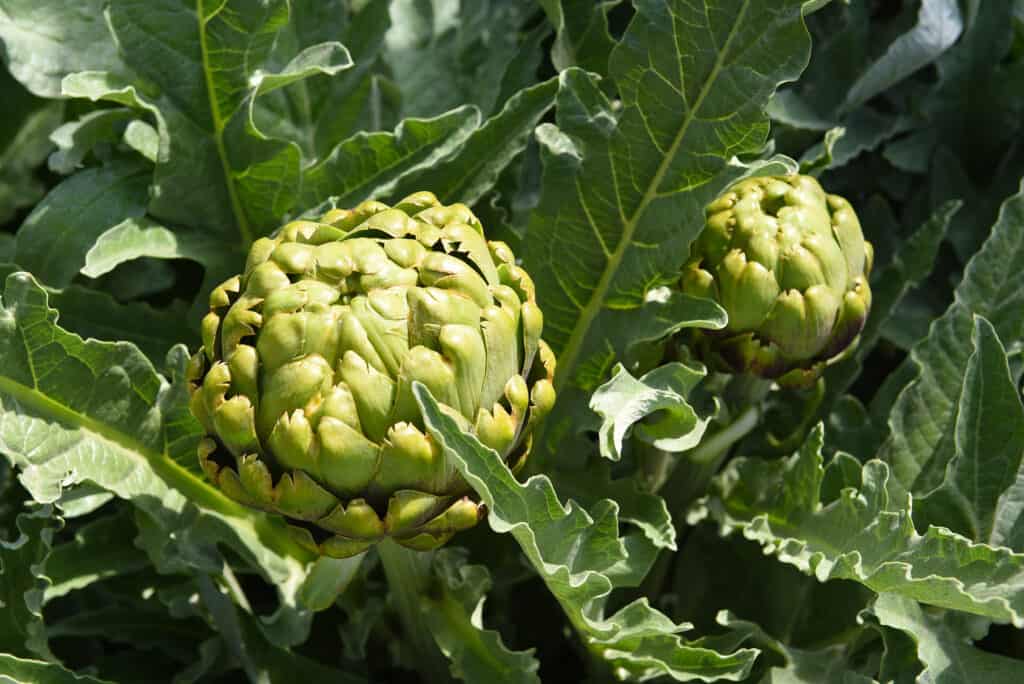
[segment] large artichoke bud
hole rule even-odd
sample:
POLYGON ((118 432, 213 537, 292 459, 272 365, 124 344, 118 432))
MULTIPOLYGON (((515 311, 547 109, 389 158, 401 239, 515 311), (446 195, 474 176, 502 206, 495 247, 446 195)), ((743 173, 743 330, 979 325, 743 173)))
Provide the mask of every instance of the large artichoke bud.
POLYGON ((815 178, 799 175, 775 177, 755 177, 738 182, 707 207, 704 229, 693 245, 681 279, 684 293, 715 300, 729 313, 725 330, 696 332, 694 348, 709 364, 722 370, 779 379, 781 384, 806 385, 818 377, 825 364, 853 346, 864 325, 872 301, 868 280, 873 256, 872 245, 864 239, 859 221, 851 205, 841 196, 826 194, 815 178))
POLYGON ((301 543, 334 558, 356 554, 387 536, 412 549, 432 549, 482 518, 482 508, 436 441, 426 431, 411 385, 421 381, 463 428, 497 451, 514 470, 523 464, 530 449, 530 432, 553 404, 554 355, 541 339, 542 315, 536 303, 533 284, 504 243, 486 241, 479 220, 462 203, 443 207, 431 193, 416 193, 392 207, 370 200, 351 210, 331 210, 318 221, 293 221, 273 237, 254 242, 244 272, 214 288, 202 327, 203 346, 190 363, 191 409, 208 434, 199 447, 201 463, 209 478, 234 500, 288 517, 301 543))

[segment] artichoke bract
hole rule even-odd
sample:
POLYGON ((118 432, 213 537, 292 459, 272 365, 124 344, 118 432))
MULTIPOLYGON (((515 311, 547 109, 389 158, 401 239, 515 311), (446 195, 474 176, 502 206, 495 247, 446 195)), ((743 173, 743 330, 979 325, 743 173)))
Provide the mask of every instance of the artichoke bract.
POLYGON ((873 258, 872 245, 865 240, 855 211, 843 197, 825 193, 816 179, 802 175, 751 178, 736 183, 707 207, 705 224, 683 268, 681 283, 684 293, 717 301, 729 315, 725 329, 695 331, 693 349, 715 369, 776 379, 783 385, 800 386, 814 382, 826 364, 853 348, 870 309, 871 293, 868 280, 873 258))
POLYGON ((300 542, 321 554, 337 557, 353 556, 386 537, 415 550, 435 548, 482 518, 483 508, 437 442, 427 433, 411 387, 420 381, 463 428, 498 452, 514 470, 523 464, 530 449, 531 431, 554 403, 554 356, 541 338, 543 316, 536 303, 533 282, 504 243, 486 241, 478 218, 463 204, 441 205, 431 193, 412 194, 393 207, 371 200, 351 210, 331 210, 317 221, 297 220, 253 244, 244 271, 214 289, 202 328, 203 345, 190 363, 191 410, 207 432, 198 449, 204 471, 228 496, 246 505, 285 515, 300 542))

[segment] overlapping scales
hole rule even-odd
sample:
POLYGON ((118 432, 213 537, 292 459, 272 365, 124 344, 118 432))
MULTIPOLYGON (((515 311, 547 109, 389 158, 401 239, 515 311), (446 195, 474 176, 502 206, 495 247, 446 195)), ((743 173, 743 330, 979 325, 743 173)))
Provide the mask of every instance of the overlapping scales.
POLYGON ((283 227, 277 236, 254 242, 243 274, 223 282, 210 296, 211 311, 203 320, 203 347, 191 360, 192 410, 210 435, 199 447, 204 470, 229 496, 245 504, 281 513, 301 523, 294 529, 303 542, 331 556, 352 556, 387 535, 412 548, 433 548, 479 520, 483 511, 437 444, 425 432, 411 387, 421 381, 460 424, 517 468, 529 453, 531 428, 553 405, 554 357, 541 338, 543 317, 535 301, 533 284, 504 243, 486 241, 478 220, 465 205, 442 206, 431 193, 416 193, 392 207, 370 200, 351 210, 331 210, 318 221, 295 221, 283 227))
POLYGON ((707 207, 705 227, 693 246, 681 280, 684 293, 716 300, 730 315, 725 330, 696 332, 696 347, 711 364, 732 372, 747 372, 797 385, 813 381, 826 363, 851 347, 864 325, 872 298, 868 281, 873 253, 851 205, 842 197, 827 194, 813 177, 794 175, 779 177, 753 177, 737 183, 707 207))

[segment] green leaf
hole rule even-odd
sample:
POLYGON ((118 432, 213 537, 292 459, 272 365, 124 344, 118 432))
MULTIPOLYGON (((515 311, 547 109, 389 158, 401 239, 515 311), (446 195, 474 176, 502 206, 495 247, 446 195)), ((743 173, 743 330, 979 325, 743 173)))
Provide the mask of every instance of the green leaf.
MULTIPOLYGON (((61 291, 45 288, 50 304, 59 311, 63 328, 85 338, 132 342, 155 364, 164 362, 168 352, 174 345, 184 343, 193 348, 200 344, 199 332, 181 324, 187 313, 183 306, 174 305, 158 309, 140 302, 120 303, 104 292, 77 286, 70 286, 61 291)), ((0 279, 20 270, 13 264, 0 264, 0 279)))
POLYGON ((402 94, 402 116, 407 117, 432 117, 460 105, 472 104, 488 115, 500 104, 497 100, 506 71, 512 64, 518 48, 517 38, 521 28, 533 10, 529 3, 509 2, 505 0, 479 0, 469 3, 452 0, 394 0, 390 5, 391 26, 386 35, 384 58, 402 94))
POLYGON ((1014 191, 1021 174, 1021 163, 1015 144, 1022 132, 1021 123, 1024 112, 1024 62, 1013 52, 1014 34, 1013 8, 1011 2, 979 2, 965 12, 966 28, 958 42, 937 60, 938 82, 923 94, 911 91, 909 107, 920 120, 913 131, 891 143, 886 150, 885 157, 900 168, 912 173, 929 173, 932 180, 947 175, 950 157, 970 170, 975 184, 984 189, 985 199, 976 208, 969 198, 970 188, 958 183, 949 186, 950 194, 932 195, 933 204, 956 198, 968 199, 967 206, 951 227, 949 238, 962 262, 968 261, 983 241, 999 201, 1014 191), (940 147, 947 147, 952 153, 940 157, 940 147), (1005 166, 1004 157, 1012 158, 1010 164, 1005 166))
POLYGON ((103 680, 90 676, 80 675, 71 671, 56 663, 19 658, 3 652, 0 656, 0 684, 21 684, 25 682, 32 682, 36 684, 113 684, 107 680, 103 680))
MULTIPOLYGON (((845 635, 859 632, 857 618, 874 594, 858 583, 847 581, 831 581, 822 583, 764 553, 760 545, 736 535, 722 538, 713 524, 701 524, 687 530, 672 566, 672 583, 665 591, 671 591, 678 597, 673 605, 675 618, 693 622, 702 633, 716 633, 721 623, 721 614, 724 610, 756 623, 768 633, 790 647, 813 650, 820 644, 842 643, 845 635)), ((762 645, 769 651, 777 650, 773 644, 766 643, 762 645)))
POLYGON ((537 672, 539 664, 533 656, 533 650, 513 651, 504 645, 498 632, 483 628, 483 609, 487 591, 491 588, 491 580, 486 566, 468 564, 465 550, 453 548, 440 551, 434 558, 434 571, 442 587, 441 595, 431 601, 427 613, 427 621, 439 646, 452 663, 453 674, 466 682, 539 683, 537 672))
POLYGON ((132 344, 85 340, 56 326, 56 311, 48 307, 46 294, 25 272, 7 276, 0 318, 0 450, 19 468, 21 484, 41 503, 59 501, 64 490, 86 480, 132 503, 160 530, 159 544, 148 550, 156 563, 161 550, 172 552, 164 561, 180 570, 203 565, 213 544, 226 543, 280 589, 283 610, 295 607, 295 595, 306 576, 304 564, 310 557, 291 539, 281 521, 235 504, 198 476, 194 450, 200 429, 188 411, 183 375, 186 353, 180 346, 168 354, 172 383, 157 374, 148 360, 132 344))
POLYGON ((0 539, 0 604, 4 608, 0 622, 0 647, 4 652, 16 655, 33 655, 53 659, 47 641, 47 633, 42 614, 43 595, 51 581, 45 574, 45 566, 51 551, 54 533, 62 524, 62 520, 53 516, 53 507, 45 506, 17 517, 17 537, 8 541, 0 539))
POLYGON ((823 171, 833 165, 835 148, 845 135, 846 129, 840 126, 826 130, 822 143, 808 150, 801 161, 800 170, 801 174, 818 176, 823 171))
MULTIPOLYGON (((696 503, 687 518, 691 525, 709 516, 720 524, 723 534, 741 530, 744 537, 761 543, 765 551, 822 581, 839 578, 858 581, 878 593, 888 592, 940 607, 961 610, 1024 627, 1024 554, 972 541, 945 528, 931 527, 921 536, 913 526, 910 496, 892 497, 889 492, 890 470, 884 462, 873 459, 862 466, 859 483, 841 488, 837 499, 825 502, 823 488, 827 473, 821 453, 823 430, 818 425, 798 453, 787 459, 770 461, 741 458, 733 460, 713 482, 709 495, 696 503)), ((841 460, 835 466, 850 471, 841 460)))
POLYGON ((302 605, 317 611, 326 610, 332 607, 335 601, 348 587, 360 570, 365 554, 361 554, 352 557, 340 559, 322 556, 315 561, 310 569, 308 580, 303 586, 300 595, 302 605))
MULTIPOLYGON (((558 480, 562 495, 588 506, 603 498, 614 500, 619 508, 619 520, 636 526, 653 547, 676 550, 676 531, 665 500, 642 485, 637 477, 620 477, 614 480, 608 463, 592 463, 582 470, 573 472, 558 480)), ((645 562, 652 559, 641 559, 630 572, 644 574, 650 565, 645 562)), ((616 586, 628 586, 617 581, 616 586)), ((627 562, 638 560, 631 556, 627 562)), ((646 550, 653 556, 657 552, 646 550)), ((630 535, 626 535, 627 543, 630 535)))
POLYGON ((894 317, 900 302, 912 288, 920 284, 931 272, 941 244, 951 220, 961 206, 960 202, 951 201, 941 206, 902 244, 889 263, 874 273, 872 279, 872 300, 870 314, 860 335, 860 342, 853 354, 830 366, 826 371, 826 399, 823 403, 823 410, 828 410, 837 399, 850 388, 861 372, 864 362, 877 343, 887 325, 899 326, 900 321, 894 317))
POLYGON ((200 595, 226 647, 237 660, 251 681, 280 681, 337 682, 341 684, 366 684, 366 680, 339 669, 326 666, 299 654, 290 652, 278 644, 268 641, 256 624, 256 618, 238 607, 214 584, 210 576, 199 576, 200 595))
POLYGON ((32 206, 45 192, 45 186, 36 175, 36 170, 46 158, 53 146, 48 137, 60 123, 64 110, 63 103, 41 100, 33 96, 18 83, 6 70, 0 69, 0 89, 4 94, 4 107, 0 115, 0 224, 8 222, 19 209, 32 206))
POLYGON ((353 63, 352 67, 330 78, 310 78, 258 98, 255 103, 254 117, 258 129, 275 138, 294 141, 302 148, 304 158, 310 162, 323 158, 340 142, 361 130, 374 131, 396 125, 382 110, 386 109, 378 56, 383 47, 383 39, 390 25, 387 0, 372 0, 361 7, 344 0, 298 0, 291 2, 291 23, 279 33, 274 48, 273 61, 286 62, 301 46, 338 40, 348 49, 353 63))
MULTIPOLYGON (((611 73, 621 95, 621 113, 615 112, 593 79, 580 72, 564 71, 558 98, 557 130, 543 125, 538 132, 545 162, 543 195, 529 226, 523 263, 537 284, 538 300, 545 314, 545 337, 560 358, 555 383, 561 397, 545 431, 564 429, 565 415, 579 411, 587 393, 605 381, 617 357, 623 357, 637 330, 653 326, 666 302, 648 298, 653 290, 676 281, 690 242, 701 229, 705 205, 746 170, 734 157, 762 153, 770 125, 763 109, 778 84, 796 78, 808 60, 809 44, 798 1, 754 2, 747 0, 722 0, 700 4, 643 0, 611 59, 611 73)), ((674 318, 671 330, 687 319, 674 318)))
POLYGON ((434 192, 443 203, 461 202, 471 206, 492 188, 501 173, 526 146, 529 137, 540 120, 553 105, 559 82, 555 77, 521 91, 510 98, 501 111, 489 119, 466 139, 464 145, 445 159, 428 167, 421 167, 404 177, 398 187, 392 194, 396 197, 402 197, 416 191, 427 190, 434 192))
POLYGON ((405 176, 420 170, 429 169, 459 149, 479 126, 480 113, 474 106, 463 106, 432 119, 406 119, 391 133, 359 133, 339 144, 330 155, 304 172, 302 202, 304 206, 311 207, 330 198, 329 206, 349 208, 364 200, 389 195, 405 176))
POLYGON ((48 161, 49 168, 54 172, 67 175, 79 169, 88 154, 102 144, 114 144, 123 134, 128 122, 136 115, 130 108, 121 107, 90 111, 71 122, 65 123, 51 133, 51 139, 59 148, 51 154, 48 161))
POLYGON ((609 34, 607 13, 620 4, 621 0, 601 0, 597 2, 590 0, 540 0, 540 4, 557 33, 551 52, 552 63, 560 72, 574 65, 603 77, 608 77, 609 57, 616 44, 609 34))
POLYGON ((159 149, 159 134, 156 129, 147 123, 136 119, 129 122, 125 128, 123 137, 124 143, 154 164, 158 161, 159 149))
POLYGON ((933 62, 956 42, 963 28, 963 23, 956 0, 922 0, 916 24, 913 29, 897 38, 888 48, 884 54, 871 64, 850 88, 845 101, 845 108, 851 109, 867 101, 919 69, 933 62))
POLYGON ((111 39, 104 13, 107 0, 85 0, 77 3, 72 12, 63 0, 5 0, 0 7, 0 41, 4 45, 5 61, 12 74, 33 93, 41 97, 55 98, 61 95, 61 80, 70 73, 86 70, 104 70, 120 73, 124 68, 115 43, 111 39))
POLYGON ((136 531, 130 516, 130 509, 126 508, 113 515, 105 516, 91 522, 76 530, 73 540, 54 546, 47 562, 47 573, 51 583, 45 588, 44 601, 48 602, 89 586, 96 582, 141 570, 150 564, 143 552, 134 546, 133 541, 136 531))
POLYGON ((38 204, 18 230, 14 260, 48 285, 59 288, 67 287, 85 262, 86 254, 100 235, 106 230, 128 217, 139 217, 145 212, 150 170, 138 162, 121 161, 106 166, 87 169, 60 183, 38 204))
MULTIPOLYGON (((145 217, 127 219, 108 229, 99 236, 86 254, 81 273, 92 278, 98 278, 110 273, 123 264, 142 258, 169 260, 188 259, 204 266, 204 278, 198 290, 200 294, 193 306, 191 318, 195 324, 208 310, 207 293, 225 279, 241 270, 246 256, 232 244, 225 244, 220 237, 203 232, 186 230, 173 231, 145 217)), ((193 330, 188 330, 188 336, 183 336, 181 322, 179 318, 177 338, 171 337, 172 342, 194 342, 193 330)), ((107 335, 96 335, 102 339, 126 339, 138 343, 137 338, 129 335, 120 338, 107 335)), ((164 345, 157 358, 162 358, 170 345, 164 345)), ((120 290, 115 287, 111 290, 120 296, 120 290)))
MULTIPOLYGON (((180 232, 176 233, 144 217, 140 219, 128 219, 110 228, 100 235, 86 254, 85 264, 81 270, 83 274, 93 278, 97 278, 111 271, 120 264, 141 257, 152 257, 164 259, 185 258, 205 265, 223 259, 223 243, 204 234, 180 232)), ((241 254, 236 254, 234 259, 241 261, 241 254)))
MULTIPOLYGON (((964 378, 971 350, 964 342, 970 338, 975 314, 991 321, 999 338, 1013 341, 1024 337, 1024 272, 1016 266, 1024 256, 1024 190, 1004 201, 998 220, 983 247, 970 262, 956 291, 955 301, 944 314, 933 322, 927 337, 914 346, 904 364, 907 375, 916 368, 918 374, 911 384, 901 391, 892 408, 888 421, 890 434, 877 456, 891 465, 894 485, 916 494, 928 493, 943 481, 946 468, 955 451, 955 427, 964 378)), ((897 371, 887 382, 905 381, 897 371)))
POLYGON ((1015 684, 1020 681, 1021 661, 991 653, 972 646, 964 635, 963 620, 953 613, 935 614, 924 611, 915 601, 892 594, 881 594, 876 600, 871 610, 881 624, 902 631, 916 643, 918 657, 925 668, 918 676, 917 681, 941 684, 972 684, 977 681, 983 681, 987 684, 1015 684))
POLYGON ((54 622, 48 629, 48 634, 55 639, 90 637, 102 637, 126 646, 133 651, 160 651, 185 662, 193 657, 192 646, 196 637, 208 632, 205 624, 195 617, 170 619, 156 599, 122 605, 109 605, 90 610, 80 610, 54 622))
POLYGON ((496 532, 512 534, 559 603, 589 649, 618 669, 640 679, 666 675, 678 681, 723 679, 736 681, 746 676, 757 652, 745 648, 727 656, 686 642, 677 635, 688 627, 676 624, 649 605, 646 598, 634 601, 608 617, 603 613, 614 585, 609 576, 626 557, 626 549, 618 535, 617 504, 605 499, 586 511, 572 501, 564 507, 546 476, 535 476, 520 485, 496 452, 481 445, 474 437, 460 430, 456 422, 443 411, 425 387, 416 382, 414 391, 430 435, 441 444, 447 457, 487 505, 489 526, 496 532))
POLYGON ((778 653, 785 665, 770 667, 758 684, 818 684, 822 682, 835 682, 843 684, 877 684, 876 680, 859 672, 853 664, 846 644, 837 644, 814 650, 793 648, 769 635, 755 623, 742 620, 723 610, 718 617, 719 624, 735 632, 749 634, 753 644, 767 652, 778 653))
POLYGON ((602 456, 613 461, 620 461, 624 440, 631 429, 640 438, 661 450, 676 453, 694 448, 700 441, 710 419, 699 417, 687 400, 689 393, 707 374, 703 368, 693 369, 681 363, 670 363, 655 369, 636 380, 622 365, 616 366, 611 379, 595 391, 591 398, 590 407, 603 418, 599 433, 599 444, 602 456), (652 416, 656 418, 639 423, 652 416))
MULTIPOLYGON (((863 153, 875 150, 881 145, 912 127, 909 117, 896 117, 880 114, 867 108, 858 108, 834 124, 846 132, 834 142, 831 157, 825 161, 825 166, 811 168, 835 169, 845 166, 863 153)), ((801 158, 803 164, 809 164, 817 157, 824 156, 824 144, 817 144, 808 149, 801 158)))
POLYGON ((800 95, 795 86, 778 90, 771 99, 766 109, 772 120, 794 128, 825 133, 836 126, 836 122, 828 117, 822 117, 805 98, 800 95))
POLYGON ((116 101, 146 111, 154 117, 160 140, 150 212, 157 220, 203 228, 248 243, 273 229, 298 198, 302 152, 296 143, 267 138, 254 124, 252 111, 259 95, 313 75, 334 75, 352 64, 348 54, 339 43, 297 46, 289 62, 277 68, 270 63, 275 40, 289 18, 286 0, 265 3, 248 0, 199 4, 194 12, 171 0, 115 0, 106 13, 127 69, 125 73, 97 70, 73 74, 63 80, 63 94, 116 101), (172 50, 176 58, 163 60, 156 56, 172 50))
POLYGON ((968 361, 957 413, 955 432, 955 454, 948 464, 944 481, 938 488, 916 500, 915 520, 920 524, 942 525, 976 541, 1024 550, 1024 545, 1019 528, 1024 527, 1024 472, 1021 467, 1024 454, 1024 410, 1017 385, 1010 373, 1005 350, 991 324, 983 317, 975 316, 973 335, 974 350, 968 361))

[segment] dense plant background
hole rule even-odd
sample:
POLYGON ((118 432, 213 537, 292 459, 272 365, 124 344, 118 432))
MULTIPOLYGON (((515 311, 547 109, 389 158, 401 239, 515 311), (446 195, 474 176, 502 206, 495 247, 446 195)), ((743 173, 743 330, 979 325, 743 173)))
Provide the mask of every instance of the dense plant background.
POLYGON ((537 283, 547 338, 559 357, 559 402, 538 439, 529 480, 517 481, 421 395, 425 421, 489 508, 490 519, 435 554, 417 606, 456 677, 489 682, 727 679, 777 683, 872 682, 1017 683, 1024 673, 1024 412, 1020 395, 1024 330, 1024 3, 1007 0, 633 0, 80 0, 0 0, 0 121, 0 453, 0 679, 45 682, 432 681, 442 677, 418 656, 424 634, 406 634, 374 553, 346 560, 308 558, 275 518, 240 508, 202 480, 194 450, 200 429, 189 414, 182 371, 211 287, 241 268, 248 245, 294 216, 423 190, 473 206, 491 238, 509 242, 537 283), (740 176, 799 170, 852 201, 875 248, 874 307, 856 354, 829 368, 825 393, 774 390, 759 408, 760 424, 727 454, 702 460, 743 407, 742 388, 690 361, 679 342, 689 327, 723 325, 724 311, 673 288, 708 202, 740 176))

